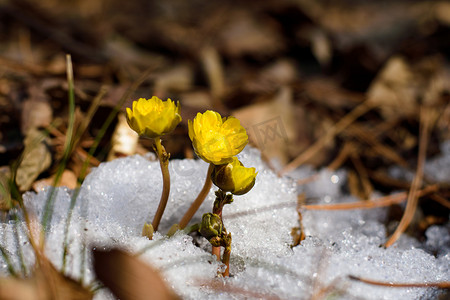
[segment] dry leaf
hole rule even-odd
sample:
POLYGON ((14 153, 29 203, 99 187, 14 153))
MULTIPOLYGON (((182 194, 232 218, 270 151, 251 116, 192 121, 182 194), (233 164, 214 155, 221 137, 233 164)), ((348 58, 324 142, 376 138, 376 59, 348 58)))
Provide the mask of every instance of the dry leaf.
POLYGON ((63 275, 56 270, 47 259, 41 257, 40 260, 39 267, 31 277, 22 279, 9 277, 7 278, 0 278, 0 300, 40 300, 55 299, 78 300, 85 300, 92 299, 93 295, 91 291, 82 286, 77 282, 63 275))
POLYGON ((111 148, 107 158, 108 162, 119 157, 127 156, 135 154, 137 148, 139 137, 137 133, 130 128, 128 124, 125 115, 122 113, 118 113, 118 122, 115 129, 111 139, 111 148))
POLYGON ((34 128, 47 127, 51 123, 52 119, 53 111, 48 100, 48 96, 45 94, 42 86, 33 84, 34 85, 30 85, 29 90, 30 98, 23 103, 23 106, 21 119, 22 121, 21 126, 21 130, 24 135, 30 130, 34 128))
POLYGON ((158 272, 135 257, 119 249, 113 249, 106 251, 97 250, 93 251, 94 261, 94 270, 99 280, 112 291, 114 295, 122 300, 142 300, 146 299, 161 300, 174 300, 179 298, 174 292, 169 289, 158 273, 158 272))
POLYGON ((414 75, 409 65, 403 58, 397 56, 390 59, 382 70, 378 74, 372 85, 370 87, 367 94, 369 100, 379 105, 383 116, 388 119, 393 118, 397 118, 400 116, 406 116, 415 114, 417 110, 416 95, 416 86, 414 80, 414 75))
POLYGON ((402 57, 396 56, 391 58, 380 72, 369 89, 367 95, 369 100, 380 106, 381 112, 386 119, 390 119, 411 116, 417 116, 420 99, 426 105, 431 106, 438 105, 441 99, 440 98, 448 89, 446 82, 446 76, 442 67, 443 63, 442 59, 438 56, 434 56, 426 57, 419 61, 411 65, 402 57))
MULTIPOLYGON (((60 187, 60 186, 64 186, 70 189, 75 189, 77 185, 77 177, 73 171, 65 169, 67 170, 64 170, 59 182, 57 186, 60 187)), ((55 175, 51 176, 51 177, 39 180, 35 182, 34 183, 32 187, 37 192, 42 190, 46 187, 48 186, 52 186, 54 182, 55 175)))
POLYGON ((265 156, 278 159, 281 164, 285 164, 289 160, 288 149, 289 143, 296 139, 296 132, 294 126, 295 122, 294 117, 294 111, 292 101, 292 90, 287 87, 283 87, 274 96, 271 101, 250 105, 232 112, 232 115, 239 119, 248 132, 250 141, 263 152, 265 156))
POLYGON ((12 206, 12 202, 10 191, 9 182, 11 174, 10 169, 8 166, 3 166, 5 167, 0 167, 0 211, 3 210, 9 210, 12 206))
POLYGON ((436 17, 439 21, 448 26, 450 25, 450 3, 442 1, 435 4, 435 11, 436 17))
POLYGON ((24 141, 25 147, 22 159, 16 173, 16 183, 21 191, 25 191, 29 189, 37 177, 51 165, 52 159, 49 147, 49 140, 42 131, 30 129, 27 134, 24 141))

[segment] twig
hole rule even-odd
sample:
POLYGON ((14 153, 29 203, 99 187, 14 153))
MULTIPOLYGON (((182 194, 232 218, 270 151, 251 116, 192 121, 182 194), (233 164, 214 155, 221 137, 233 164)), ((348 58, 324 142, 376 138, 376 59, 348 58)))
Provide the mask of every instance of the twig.
POLYGON ((442 195, 436 194, 434 194, 430 196, 431 199, 437 202, 447 208, 450 209, 450 201, 441 196, 442 195))
POLYGON ((334 159, 328 166, 327 168, 330 170, 334 171, 338 169, 348 158, 351 154, 357 151, 359 147, 352 142, 346 142, 343 146, 338 154, 334 159))
POLYGON ((445 282, 427 283, 401 283, 383 282, 357 277, 358 276, 348 275, 349 279, 369 284, 373 285, 391 287, 407 288, 412 287, 426 288, 430 287, 434 287, 444 289, 449 289, 450 287, 450 283, 449 281, 445 282))
POLYGON ((297 236, 295 236, 295 238, 291 247, 294 247, 298 245, 306 238, 304 225, 303 224, 303 217, 300 209, 305 200, 305 194, 300 194, 297 200, 297 206, 296 208, 298 217, 300 234, 297 236))
MULTIPOLYGON (((369 209, 379 207, 389 206, 395 204, 400 203, 406 200, 407 196, 407 192, 402 192, 396 194, 382 197, 377 199, 366 201, 362 201, 346 203, 328 204, 318 204, 306 205, 302 206, 302 209, 313 210, 340 210, 363 209, 369 209)), ((421 190, 417 191, 417 197, 420 197, 429 193, 434 192, 438 190, 438 185, 431 185, 421 190)))
POLYGON ((363 142, 367 144, 374 151, 385 158, 390 160, 396 163, 401 166, 405 167, 409 164, 392 148, 381 143, 374 134, 370 134, 366 129, 365 131, 363 126, 355 124, 351 125, 346 132, 363 142))
POLYGON ((310 159, 317 153, 339 133, 345 129, 359 117, 363 115, 375 107, 375 103, 367 100, 362 103, 356 107, 335 124, 322 138, 318 140, 306 150, 303 152, 296 158, 285 166, 279 173, 279 175, 284 175, 290 172, 310 159))

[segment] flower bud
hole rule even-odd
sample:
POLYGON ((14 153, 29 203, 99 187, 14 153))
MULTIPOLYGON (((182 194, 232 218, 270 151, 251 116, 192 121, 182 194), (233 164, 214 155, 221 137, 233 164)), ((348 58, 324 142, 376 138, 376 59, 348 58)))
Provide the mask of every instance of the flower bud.
POLYGON ((215 214, 209 213, 207 213, 203 215, 202 220, 199 231, 202 236, 209 240, 213 238, 218 237, 222 231, 223 225, 222 227, 222 222, 219 216, 215 214))
POLYGON ((152 224, 148 223, 145 223, 142 230, 142 236, 146 237, 150 240, 152 240, 154 232, 154 228, 153 228, 152 224))
POLYGON ((257 172, 255 172, 255 168, 248 168, 244 167, 242 163, 234 156, 231 163, 220 165, 216 165, 213 170, 211 174, 211 178, 214 184, 222 190, 226 192, 230 192, 236 195, 242 195, 246 193, 252 189, 255 183, 257 172))

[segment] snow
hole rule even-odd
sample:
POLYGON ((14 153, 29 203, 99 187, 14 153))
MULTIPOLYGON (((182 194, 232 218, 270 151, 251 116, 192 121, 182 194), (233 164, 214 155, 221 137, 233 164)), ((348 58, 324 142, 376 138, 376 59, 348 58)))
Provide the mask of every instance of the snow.
MULTIPOLYGON (((238 156, 245 166, 256 168, 259 173, 254 187, 248 194, 234 197, 234 203, 225 206, 223 213, 226 228, 232 235, 231 278, 217 278, 217 270, 224 267, 210 254, 210 245, 201 237, 180 232, 168 239, 165 234, 171 225, 178 222, 202 187, 208 166, 201 160, 170 160, 171 190, 168 204, 160 226, 152 241, 139 236, 144 221, 151 221, 158 204, 162 186, 159 163, 150 159, 151 155, 126 157, 102 164, 88 175, 81 187, 73 213, 68 236, 69 254, 67 258, 66 273, 75 278, 84 277, 84 282, 92 282, 94 278, 89 251, 91 247, 121 247, 132 252, 141 252, 141 260, 159 269, 170 287, 184 299, 247 299, 273 296, 284 299, 307 299, 324 291, 338 299, 425 299, 437 297, 441 291, 433 288, 392 288, 372 286, 348 279, 349 275, 387 282, 416 283, 450 281, 450 225, 432 226, 426 232, 427 241, 421 242, 404 234, 396 245, 387 249, 380 246, 387 240, 384 223, 387 215, 387 208, 365 210, 325 211, 301 210, 307 238, 298 246, 292 248, 291 230, 298 226, 297 199, 299 193, 305 193, 307 200, 316 203, 337 203, 357 200, 343 192, 347 174, 341 170, 334 172, 325 169, 317 171, 305 166, 296 170, 288 177, 279 178, 262 162, 258 150, 248 147, 238 156), (296 185, 297 179, 303 179, 316 174, 315 180, 303 185, 296 185)), ((62 267, 64 233, 69 205, 75 191, 58 187, 50 228, 47 234, 46 254, 58 269, 62 267)), ((25 235, 25 224, 21 221, 15 222, 11 212, 9 220, 0 224, 0 244, 12 258, 15 269, 20 269, 19 250, 23 252, 25 263, 30 269, 35 258, 25 235)), ((47 188, 37 193, 26 193, 24 197, 26 205, 36 218, 41 218, 44 205, 51 189, 47 188)), ((426 171, 440 179, 449 178, 450 168, 439 168, 442 164, 450 165, 450 146, 444 145, 443 156, 427 164, 426 171)), ((211 211, 215 188, 213 188, 190 224, 199 222, 203 213, 211 211)), ((101 289, 94 299, 113 299, 106 289, 101 289)), ((0 257, 0 275, 8 275, 6 262, 0 257)))

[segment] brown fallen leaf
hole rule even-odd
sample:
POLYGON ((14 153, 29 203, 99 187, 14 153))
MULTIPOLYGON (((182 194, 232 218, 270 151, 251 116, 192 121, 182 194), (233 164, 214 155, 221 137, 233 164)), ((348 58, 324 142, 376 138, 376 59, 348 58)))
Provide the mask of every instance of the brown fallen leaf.
POLYGON ((166 284, 155 269, 144 263, 137 258, 119 249, 105 250, 93 250, 94 264, 94 269, 98 278, 104 285, 110 289, 115 296, 123 300, 142 300, 146 299, 161 300, 171 300, 180 299, 173 291, 168 288, 166 284))
POLYGON ((30 129, 27 134, 24 141, 25 147, 22 158, 16 173, 16 183, 21 191, 25 191, 29 189, 38 176, 50 166, 52 159, 49 147, 49 138, 41 131, 33 129, 30 129))
POLYGON ((53 115, 53 111, 49 102, 48 96, 45 93, 42 86, 37 84, 33 84, 29 86, 28 92, 30 96, 23 104, 22 114, 21 119, 21 130, 23 134, 26 134, 29 130, 33 128, 46 127, 51 123, 53 115))
POLYGON ((16 278, 10 277, 4 278, 0 278, 0 300, 39 300, 56 299, 79 300, 85 300, 92 299, 93 293, 76 281, 59 273, 48 260, 41 256, 36 270, 32 276, 27 278, 16 278))
MULTIPOLYGON (((77 177, 73 171, 67 169, 65 170, 64 170, 60 179, 57 186, 64 186, 70 189, 75 189, 77 185, 77 177)), ((51 176, 51 177, 39 180, 33 183, 32 188, 37 192, 44 189, 44 187, 48 186, 52 186, 54 182, 55 175, 51 176)))
POLYGON ((417 111, 417 105, 416 100, 417 92, 417 88, 414 82, 414 74, 406 60, 398 56, 390 59, 379 73, 373 83, 370 87, 367 94, 369 101, 376 103, 379 105, 383 115, 386 119, 395 118, 402 116, 409 116, 414 115, 417 111))
POLYGON ((434 9, 435 17, 442 23, 448 25, 450 25, 450 3, 444 1, 440 1, 435 4, 434 9))
POLYGON ((6 166, 2 166, 4 167, 0 167, 0 211, 3 210, 9 210, 12 206, 12 201, 10 191, 9 183, 11 174, 10 169, 10 167, 6 166))
POLYGON ((439 105, 441 101, 441 95, 448 93, 448 89, 447 82, 448 78, 442 66, 444 62, 440 56, 430 56, 413 63, 408 62, 406 59, 400 56, 395 56, 390 59, 379 73, 369 88, 367 94, 368 100, 379 106, 382 114, 385 119, 392 119, 404 117, 416 117, 419 115, 418 108, 420 103, 419 98, 425 104, 431 106, 439 105))
POLYGON ((294 114, 292 99, 292 89, 286 86, 280 89, 273 97, 270 101, 259 103, 241 108, 232 112, 232 115, 239 119, 248 132, 251 143, 260 149, 262 153, 268 157, 275 158, 284 165, 288 160, 289 156, 288 149, 289 145, 296 137, 294 114))

